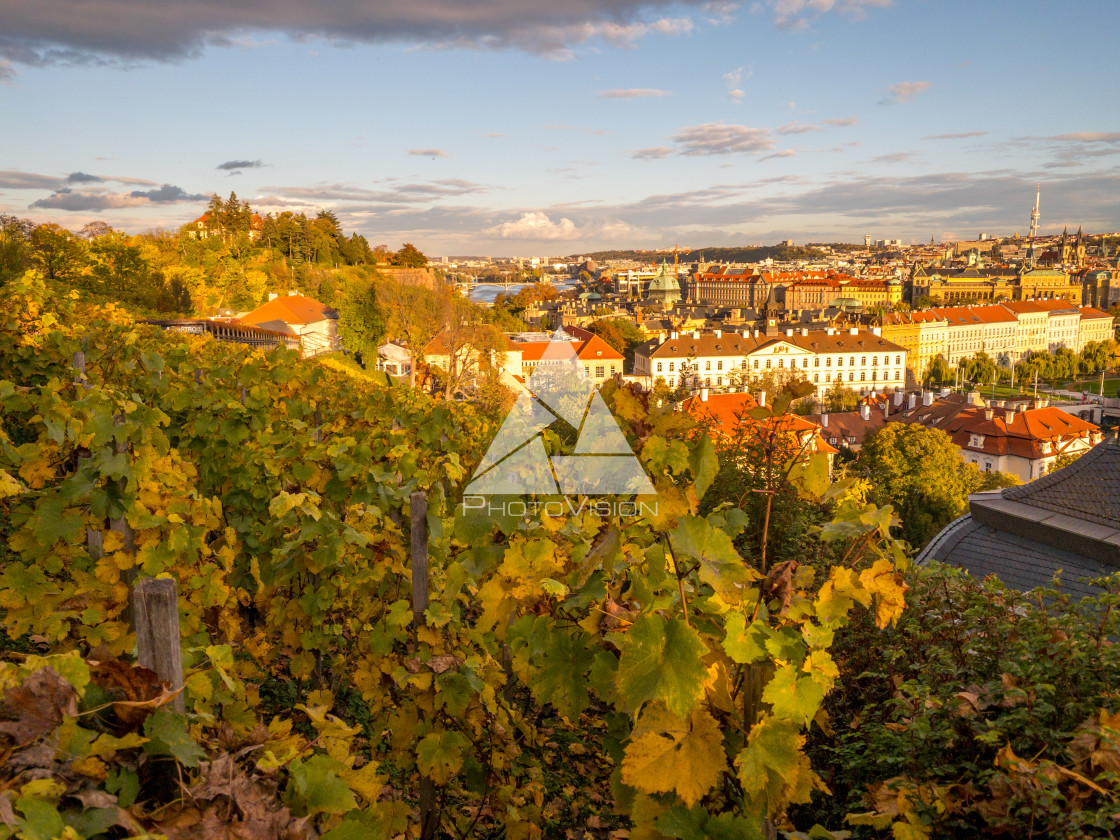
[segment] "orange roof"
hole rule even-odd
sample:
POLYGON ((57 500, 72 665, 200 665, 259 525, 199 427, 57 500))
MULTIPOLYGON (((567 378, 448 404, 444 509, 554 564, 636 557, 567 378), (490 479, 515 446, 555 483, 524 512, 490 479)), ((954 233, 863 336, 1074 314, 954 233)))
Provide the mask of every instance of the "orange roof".
POLYGON ((1042 443, 1049 441, 1053 447, 1051 454, 1057 454, 1075 440, 1099 435, 1098 427, 1056 407, 1049 406, 1019 411, 1010 408, 994 409, 992 419, 987 419, 984 408, 972 408, 963 410, 943 427, 960 448, 995 455, 1008 454, 1033 459, 1043 457, 1042 443), (983 436, 983 443, 978 446, 972 445, 972 435, 983 436))
POLYGON ((322 303, 299 294, 279 296, 242 317, 243 322, 257 324, 275 321, 281 321, 288 324, 311 324, 330 319, 337 319, 338 315, 336 311, 322 303))
MULTIPOLYGON (((747 412, 759 405, 751 394, 745 392, 708 394, 707 401, 698 396, 688 397, 679 404, 680 410, 691 415, 714 438, 731 437, 742 424, 752 424, 758 422, 746 416, 747 412)), ((806 433, 813 435, 813 451, 831 453, 838 452, 821 438, 818 426, 797 415, 781 415, 761 422, 778 430, 793 433, 804 442, 806 433)))
MULTIPOLYGON (((622 361, 624 356, 605 342, 598 336, 578 328, 565 328, 569 335, 573 335, 572 347, 580 361, 589 362, 599 360, 622 361)), ((513 342, 516 348, 521 349, 523 361, 530 362, 541 360, 551 341, 536 341, 534 342, 513 342)))
POLYGON ((1080 307, 1081 319, 1091 319, 1106 318, 1111 319, 1111 316, 1107 313, 1089 306, 1080 307))
POLYGON ((978 324, 1009 322, 1014 322, 1016 319, 1014 315, 1000 305, 989 305, 987 306, 970 306, 935 308, 930 310, 949 322, 949 326, 966 326, 978 324))

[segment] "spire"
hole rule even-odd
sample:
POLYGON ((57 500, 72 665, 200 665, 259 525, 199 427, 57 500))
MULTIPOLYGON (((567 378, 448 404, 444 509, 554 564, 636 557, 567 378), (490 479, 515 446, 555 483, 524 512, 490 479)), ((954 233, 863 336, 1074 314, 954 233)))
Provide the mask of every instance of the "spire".
POLYGON ((1039 225, 1040 215, 1039 205, 1040 201, 1040 183, 1036 185, 1036 203, 1031 213, 1030 222, 1029 238, 1034 239, 1037 234, 1039 225))

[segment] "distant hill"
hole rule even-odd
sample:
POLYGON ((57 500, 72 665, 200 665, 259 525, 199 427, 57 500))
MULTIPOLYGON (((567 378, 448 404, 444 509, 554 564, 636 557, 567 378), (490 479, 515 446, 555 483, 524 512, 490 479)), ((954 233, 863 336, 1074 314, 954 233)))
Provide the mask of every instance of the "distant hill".
MULTIPOLYGON (((783 245, 763 246, 711 247, 677 251, 677 259, 683 263, 702 262, 717 263, 753 263, 768 259, 783 261, 803 259, 822 259, 827 255, 821 249, 822 243, 811 243, 805 246, 787 246, 783 245)), ((631 260, 651 262, 672 261, 674 254, 672 249, 656 250, 628 250, 620 249, 594 252, 579 255, 598 262, 614 260, 631 260)), ((826 245, 836 251, 862 251, 862 246, 846 243, 830 243, 826 245)))

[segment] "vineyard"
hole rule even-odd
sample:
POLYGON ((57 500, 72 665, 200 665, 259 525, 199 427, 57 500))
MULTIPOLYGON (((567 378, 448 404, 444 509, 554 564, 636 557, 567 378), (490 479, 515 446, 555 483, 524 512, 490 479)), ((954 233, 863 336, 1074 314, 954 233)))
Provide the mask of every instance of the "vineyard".
MULTIPOLYGON (((831 793, 809 757, 809 736, 834 731, 825 706, 841 672, 834 654, 839 632, 856 620, 877 632, 896 623, 905 610, 904 547, 891 536, 892 510, 866 504, 866 485, 851 477, 833 484, 817 455, 779 465, 802 502, 829 513, 813 537, 829 562, 771 561, 736 549, 751 522, 738 506, 703 504, 720 466, 712 442, 679 413, 649 406, 640 393, 607 385, 603 393, 657 490, 657 506, 636 518, 571 505, 558 517, 490 519, 462 513, 458 501, 497 427, 471 407, 383 386, 278 349, 267 353, 156 330, 111 307, 90 307, 30 274, 10 286, 0 316, 0 608, 6 648, 0 668, 0 729, 8 743, 0 769, 0 837, 330 838, 562 836, 567 825, 555 805, 558 765, 574 763, 604 783, 569 795, 607 804, 586 826, 592 837, 690 838, 842 837, 838 826, 795 825, 790 813, 831 793), (130 593, 137 579, 169 577, 178 583, 185 715, 174 710, 175 693, 133 662, 136 642, 130 593), (413 622, 410 519, 415 493, 426 495, 428 606, 413 622)), ((851 821, 904 838, 929 836, 915 810, 930 803, 914 791, 851 821)))

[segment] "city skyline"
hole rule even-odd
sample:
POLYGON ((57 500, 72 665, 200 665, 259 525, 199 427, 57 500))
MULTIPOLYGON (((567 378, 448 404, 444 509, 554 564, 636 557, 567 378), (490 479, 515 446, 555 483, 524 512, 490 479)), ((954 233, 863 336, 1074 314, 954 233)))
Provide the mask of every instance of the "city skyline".
POLYGON ((704 247, 784 240, 863 242, 863 235, 914 243, 1028 232, 1036 182, 1042 184, 1040 234, 1120 230, 1120 117, 1109 106, 1120 72, 1114 45, 1120 26, 1110 2, 972 4, 915 0, 772 0, 750 4, 562 1, 542 10, 484 2, 472 5, 383 3, 371 9, 343 0, 309 8, 293 2, 249 2, 219 13, 201 0, 149 7, 118 0, 63 0, 52 5, 16 0, 0 9, 0 111, 9 127, 0 164, 0 212, 77 227, 96 218, 133 233, 152 227, 176 228, 201 214, 211 193, 236 192, 261 212, 334 210, 345 227, 394 248, 409 240, 427 253, 526 256, 625 248, 704 247))

